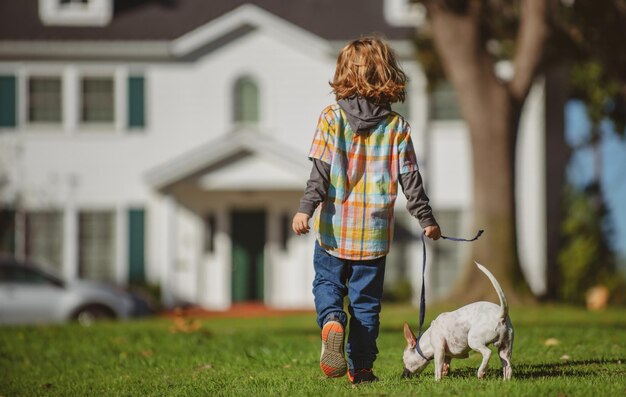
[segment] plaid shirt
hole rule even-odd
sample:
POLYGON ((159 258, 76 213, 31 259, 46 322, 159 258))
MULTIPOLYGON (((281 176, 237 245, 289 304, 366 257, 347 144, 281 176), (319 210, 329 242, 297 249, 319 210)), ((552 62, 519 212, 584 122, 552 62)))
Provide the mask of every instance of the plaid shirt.
POLYGON ((314 223, 318 241, 323 248, 336 257, 353 260, 368 260, 387 255, 393 236, 394 205, 397 195, 398 179, 400 174, 418 170, 416 158, 410 136, 410 126, 401 116, 393 112, 372 131, 359 134, 352 131, 345 114, 338 104, 334 104, 324 109, 321 114, 309 154, 309 159, 318 159, 330 164, 330 181, 327 195, 316 214, 314 223))

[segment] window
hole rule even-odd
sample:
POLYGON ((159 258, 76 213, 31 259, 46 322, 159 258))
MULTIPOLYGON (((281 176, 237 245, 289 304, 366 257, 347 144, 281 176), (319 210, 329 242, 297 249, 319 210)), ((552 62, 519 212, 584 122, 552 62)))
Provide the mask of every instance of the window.
POLYGON ((106 280, 110 281, 114 280, 115 246, 115 237, 114 233, 115 227, 115 214, 111 211, 85 211, 79 213, 79 275, 81 278, 97 280, 106 280))
POLYGON ((93 124, 112 123, 114 120, 114 82, 112 77, 86 77, 82 79, 81 86, 82 101, 81 106, 81 121, 87 124, 93 124))
POLYGON ((0 132, 7 128, 16 128, 19 119, 18 115, 22 114, 27 127, 60 127, 67 119, 78 119, 82 127, 90 126, 111 128, 120 117, 120 113, 126 116, 126 126, 129 132, 141 132, 146 125, 145 110, 145 78, 141 75, 131 75, 125 81, 115 78, 112 70, 106 75, 89 75, 89 70, 85 71, 86 75, 77 78, 69 77, 67 83, 78 85, 78 90, 64 91, 65 79, 57 70, 48 72, 37 71, 33 74, 28 74, 23 80, 23 84, 18 84, 18 78, 13 75, 0 75, 0 132), (64 102, 78 104, 70 109, 65 109, 64 102), (115 88, 125 83, 127 89, 121 91, 115 88), (127 96, 124 102, 119 94, 124 91, 127 96), (121 112, 119 106, 122 102, 126 104, 126 108, 121 112), (17 100, 21 94, 24 100, 17 100))
POLYGON ((16 94, 16 78, 12 75, 0 75, 0 128, 5 127, 16 127, 16 105, 17 101, 16 94))
POLYGON ((384 0, 383 3, 384 4, 383 9, 385 20, 392 25, 399 27, 409 27, 414 28, 423 26, 426 18, 426 12, 424 4, 418 2, 414 0, 384 0))
POLYGON ((63 217, 61 211, 43 211, 39 212, 30 212, 25 214, 25 253, 27 258, 34 263, 49 266, 59 272, 62 272, 63 242, 63 217))
POLYGON ((236 81, 234 88, 234 121, 240 123, 258 123, 260 118, 259 105, 259 90, 254 80, 249 77, 242 77, 236 81))
POLYGON ((435 120, 457 120, 462 118, 455 91, 451 84, 448 82, 443 82, 438 84, 437 85, 431 95, 431 108, 432 118, 435 120))
POLYGON ((111 21, 113 12, 113 0, 39 0, 39 16, 44 25, 49 26, 105 26, 111 21))
POLYGON ((410 108, 409 99, 407 95, 404 102, 397 102, 392 105, 392 110, 404 117, 405 120, 410 120, 411 115, 410 114, 410 108))
POLYGON ((60 123, 62 114, 61 97, 61 81, 60 77, 30 77, 28 80, 28 106, 27 113, 28 121, 32 123, 60 123))

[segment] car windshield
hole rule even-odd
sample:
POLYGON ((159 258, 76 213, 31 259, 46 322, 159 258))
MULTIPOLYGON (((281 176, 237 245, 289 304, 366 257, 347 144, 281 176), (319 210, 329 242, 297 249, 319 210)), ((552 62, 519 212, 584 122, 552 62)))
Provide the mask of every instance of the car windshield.
POLYGON ((51 284, 60 285, 61 281, 53 277, 26 266, 14 264, 0 266, 0 283, 38 284, 51 284))

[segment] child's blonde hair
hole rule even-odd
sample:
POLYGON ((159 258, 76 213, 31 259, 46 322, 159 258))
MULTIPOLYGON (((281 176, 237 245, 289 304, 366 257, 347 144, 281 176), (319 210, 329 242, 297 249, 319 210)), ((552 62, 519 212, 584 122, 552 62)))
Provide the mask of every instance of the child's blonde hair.
POLYGON ((408 78, 398 65, 394 54, 390 47, 381 39, 377 37, 366 37, 349 42, 341 51, 338 57, 334 78, 330 83, 337 100, 349 97, 356 94, 372 100, 377 103, 385 103, 404 102, 406 94, 405 87, 408 78))

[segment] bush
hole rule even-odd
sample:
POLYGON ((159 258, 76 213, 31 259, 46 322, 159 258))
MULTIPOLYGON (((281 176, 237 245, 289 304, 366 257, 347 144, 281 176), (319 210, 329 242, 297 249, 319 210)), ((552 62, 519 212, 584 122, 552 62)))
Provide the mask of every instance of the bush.
POLYGON ((558 256, 560 275, 558 296, 563 301, 572 303, 581 304, 585 302, 585 294, 592 286, 603 285, 608 288, 614 303, 625 298, 620 296, 620 291, 625 284, 623 279, 616 269, 616 259, 614 254, 608 246, 605 230, 607 212, 599 197, 598 186, 591 186, 585 191, 580 191, 568 186, 565 196, 567 212, 561 228, 565 243, 558 256))

